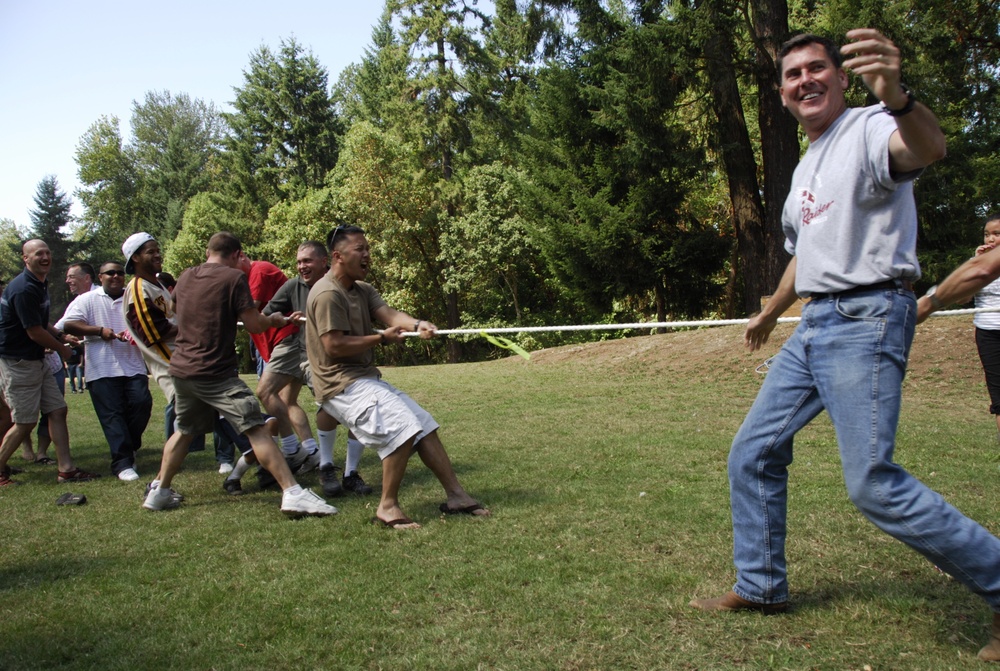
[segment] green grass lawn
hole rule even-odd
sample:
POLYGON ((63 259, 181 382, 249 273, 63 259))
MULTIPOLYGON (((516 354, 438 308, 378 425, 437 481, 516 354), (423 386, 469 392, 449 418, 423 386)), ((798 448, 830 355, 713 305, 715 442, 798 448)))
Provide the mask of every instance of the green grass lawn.
MULTIPOLYGON (((985 640, 989 612, 984 603, 915 554, 866 522, 846 499, 833 432, 824 415, 800 434, 791 471, 788 549, 793 608, 788 615, 706 614, 688 608, 690 598, 719 595, 734 582, 725 459, 730 442, 761 382, 753 368, 775 350, 789 330, 781 326, 764 354, 745 355, 739 328, 723 328, 569 347, 487 363, 388 369, 385 376, 433 412, 462 483, 494 511, 491 519, 441 516, 442 490, 418 458, 412 461, 401 494, 403 508, 425 527, 405 533, 371 526, 375 497, 337 499, 338 516, 289 521, 279 511, 279 493, 258 491, 251 475, 245 480, 246 496, 230 497, 222 490, 212 451, 192 454, 174 484, 188 499, 179 510, 151 514, 140 507, 143 486, 157 470, 162 442, 162 397, 154 388, 156 405, 138 465, 142 480, 126 484, 110 477, 70 487, 55 484, 55 466, 28 465, 20 487, 0 489, 0 668, 5 669, 932 669, 987 669, 974 656, 985 640), (89 503, 73 509, 53 503, 64 490, 86 493, 89 503)), ((967 513, 997 532, 1000 476, 997 439, 966 320, 957 326, 932 324, 918 331, 899 434, 897 460, 967 513)), ((84 468, 107 473, 109 456, 88 397, 69 394, 71 443, 76 460, 84 468)), ((361 472, 372 485, 381 481, 377 457, 366 452, 361 472)), ((302 477, 303 485, 318 486, 316 473, 302 477)))

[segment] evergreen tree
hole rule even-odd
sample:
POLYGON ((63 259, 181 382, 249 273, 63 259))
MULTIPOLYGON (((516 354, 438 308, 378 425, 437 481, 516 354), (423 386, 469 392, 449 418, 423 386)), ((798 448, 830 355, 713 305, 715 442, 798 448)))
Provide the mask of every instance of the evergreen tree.
POLYGON ((147 93, 142 103, 134 102, 131 122, 133 137, 133 154, 140 177, 141 197, 145 204, 144 211, 145 220, 140 227, 161 239, 173 239, 179 232, 185 207, 194 195, 212 188, 213 173, 211 167, 220 150, 225 128, 221 115, 213 105, 182 93, 175 96, 168 91, 147 93))
POLYGON ((59 315, 67 302, 67 290, 62 280, 72 252, 65 230, 72 220, 71 210, 72 201, 59 187, 56 177, 51 175, 43 178, 38 184, 34 200, 36 208, 28 212, 33 226, 29 237, 44 240, 52 253, 52 263, 49 275, 49 291, 52 304, 52 315, 59 315))
POLYGON ((263 45, 252 56, 249 68, 244 71, 244 86, 235 89, 236 97, 233 102, 236 112, 223 115, 231 130, 224 142, 225 151, 223 158, 232 192, 244 203, 245 214, 263 224, 270 208, 282 200, 299 198, 309 189, 323 187, 328 171, 336 165, 340 126, 328 88, 327 73, 314 56, 294 40, 282 41, 278 55, 263 45))

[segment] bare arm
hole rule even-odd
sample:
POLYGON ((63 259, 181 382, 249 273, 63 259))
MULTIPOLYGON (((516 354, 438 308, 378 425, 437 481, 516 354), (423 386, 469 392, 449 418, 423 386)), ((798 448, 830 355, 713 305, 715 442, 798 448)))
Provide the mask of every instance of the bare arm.
MULTIPOLYGON (((900 70, 901 60, 899 50, 893 43, 876 30, 864 28, 848 31, 847 36, 852 42, 843 46, 841 50, 846 59, 843 66, 859 75, 871 92, 891 110, 902 110, 908 102, 908 96, 902 91, 900 70)), ((946 140, 935 116, 931 110, 921 103, 916 103, 912 111, 902 116, 895 117, 898 130, 889 140, 890 166, 893 171, 903 173, 923 168, 944 157, 946 153, 946 140)))
MULTIPOLYGON (((387 306, 383 306, 375 311, 374 316, 381 322, 390 327, 398 327, 399 332, 406 331, 417 331, 422 339, 429 339, 436 333, 437 328, 433 323, 423 320, 419 320, 404 312, 399 311, 387 306)), ((401 342, 404 337, 400 335, 398 338, 393 338, 393 342, 401 342)))
POLYGON ((293 313, 293 315, 286 317, 280 313, 274 313, 270 315, 264 315, 256 308, 248 308, 238 315, 248 332, 256 334, 261 333, 270 328, 280 328, 292 322, 296 315, 301 318, 301 313, 293 313))
POLYGON ((120 339, 116 333, 111 328, 91 325, 83 321, 72 320, 74 321, 67 321, 63 324, 65 332, 77 336, 96 336, 105 341, 109 341, 115 339, 120 339))
POLYGON ((949 305, 966 301, 981 289, 1000 276, 1000 247, 979 255, 961 265, 937 286, 934 295, 936 303, 926 296, 919 298, 917 318, 918 323, 924 321, 932 312, 949 305))
POLYGON ((771 333, 777 324, 777 319, 799 298, 795 292, 795 283, 797 260, 796 256, 791 258, 775 292, 760 313, 750 319, 744 334, 745 346, 752 351, 756 351, 766 344, 771 333))
POLYGON ((69 359, 71 355, 70 348, 58 340, 48 328, 40 325, 36 325, 26 329, 27 335, 37 344, 47 349, 57 352, 64 361, 69 359))

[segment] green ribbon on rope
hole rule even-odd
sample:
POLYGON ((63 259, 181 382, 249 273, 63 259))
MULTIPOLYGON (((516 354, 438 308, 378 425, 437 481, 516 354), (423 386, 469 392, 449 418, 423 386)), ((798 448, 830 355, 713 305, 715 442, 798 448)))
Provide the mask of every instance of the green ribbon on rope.
POLYGON ((480 334, 492 344, 498 347, 509 350, 517 354, 526 360, 530 360, 530 353, 529 353, 517 344, 505 338, 491 335, 485 331, 480 331, 480 334))

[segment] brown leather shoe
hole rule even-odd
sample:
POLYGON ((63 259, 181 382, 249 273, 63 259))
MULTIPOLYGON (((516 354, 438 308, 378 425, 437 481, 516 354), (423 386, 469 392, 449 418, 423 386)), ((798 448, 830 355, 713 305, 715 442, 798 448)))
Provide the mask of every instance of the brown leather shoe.
POLYGON ((726 594, 720 597, 708 599, 695 599, 689 602, 689 606, 708 611, 727 611, 731 612, 742 611, 756 611, 767 615, 781 613, 787 611, 787 602, 767 604, 752 602, 741 597, 732 590, 726 594))
POLYGON ((980 660, 987 661, 1000 661, 1000 613, 994 613, 991 628, 991 636, 989 642, 979 651, 978 656, 980 660))

